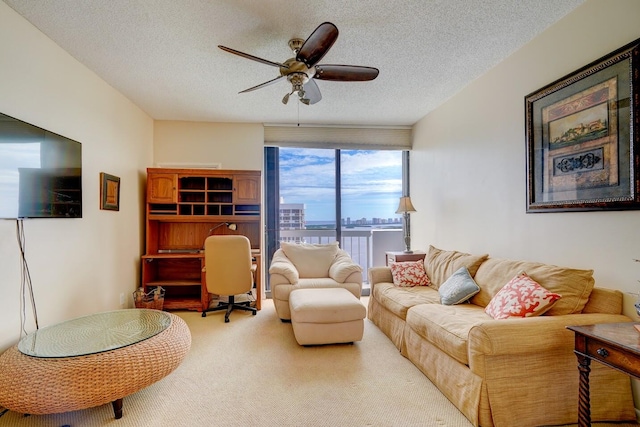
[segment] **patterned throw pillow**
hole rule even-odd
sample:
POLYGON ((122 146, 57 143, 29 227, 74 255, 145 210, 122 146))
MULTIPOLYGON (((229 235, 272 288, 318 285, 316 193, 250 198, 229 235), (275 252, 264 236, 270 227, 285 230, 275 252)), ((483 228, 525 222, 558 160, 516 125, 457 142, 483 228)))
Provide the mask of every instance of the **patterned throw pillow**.
POLYGON ((544 288, 528 276, 525 272, 521 272, 511 280, 494 296, 486 307, 485 312, 495 319, 506 319, 512 317, 529 317, 541 315, 551 308, 562 296, 551 292, 544 288))
POLYGON ((455 305, 466 301, 479 292, 480 288, 470 275, 468 269, 465 267, 461 267, 448 278, 438 289, 440 296, 441 304, 446 305, 455 305))
POLYGON ((394 262, 390 263, 390 267, 394 285, 401 287, 427 286, 431 283, 425 271, 423 261, 402 262, 394 262))

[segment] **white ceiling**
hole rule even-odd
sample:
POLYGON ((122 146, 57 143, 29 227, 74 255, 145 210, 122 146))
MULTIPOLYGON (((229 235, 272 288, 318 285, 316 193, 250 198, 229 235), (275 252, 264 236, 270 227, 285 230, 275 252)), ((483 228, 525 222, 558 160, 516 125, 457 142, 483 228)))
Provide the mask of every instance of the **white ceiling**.
POLYGON ((222 122, 289 123, 343 125, 411 125, 585 1, 583 0, 320 0, 313 1, 271 0, 3 0, 58 44, 155 119, 222 122), (216 47, 220 44, 275 62, 282 62, 293 56, 287 41, 295 37, 306 39, 321 22, 332 21, 340 31, 337 41, 320 63, 374 66, 380 70, 379 78, 369 82, 345 82, 317 81, 324 99, 309 107, 293 99, 285 106, 280 100, 291 88, 285 80, 243 95, 238 92, 279 76, 279 69, 225 52, 216 47))

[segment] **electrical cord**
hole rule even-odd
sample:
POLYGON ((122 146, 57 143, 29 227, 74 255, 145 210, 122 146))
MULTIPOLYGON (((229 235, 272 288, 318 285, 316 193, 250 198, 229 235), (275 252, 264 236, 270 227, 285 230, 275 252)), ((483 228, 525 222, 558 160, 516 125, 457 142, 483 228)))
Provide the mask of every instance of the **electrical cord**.
POLYGON ((35 299, 28 265, 25 254, 25 238, 23 220, 18 218, 16 221, 16 227, 17 239, 20 252, 21 272, 20 301, 20 323, 21 325, 20 336, 27 334, 25 325, 26 323, 26 304, 27 292, 30 301, 34 318, 36 330, 39 329, 37 313, 35 299))

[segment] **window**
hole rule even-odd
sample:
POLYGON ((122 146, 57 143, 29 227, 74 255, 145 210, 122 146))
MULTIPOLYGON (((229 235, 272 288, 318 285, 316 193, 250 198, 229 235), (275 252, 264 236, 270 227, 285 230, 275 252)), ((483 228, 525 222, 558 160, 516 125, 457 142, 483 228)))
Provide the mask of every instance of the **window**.
POLYGON ((384 228, 396 229, 401 237, 402 224, 401 217, 395 213, 399 198, 403 193, 403 158, 409 155, 407 151, 393 150, 350 150, 280 147, 265 147, 265 156, 267 245, 267 266, 280 241, 316 243, 327 243, 338 240, 342 248, 351 254, 352 258, 363 267, 363 278, 366 282, 366 272, 371 263, 372 245, 372 230, 384 228))

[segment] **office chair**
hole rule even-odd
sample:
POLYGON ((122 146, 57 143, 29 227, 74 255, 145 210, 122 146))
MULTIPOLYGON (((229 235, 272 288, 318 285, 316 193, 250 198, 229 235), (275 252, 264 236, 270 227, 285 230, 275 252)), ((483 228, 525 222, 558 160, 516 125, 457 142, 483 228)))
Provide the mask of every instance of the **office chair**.
POLYGON ((209 308, 202 313, 202 317, 206 317, 207 312, 226 310, 225 323, 229 322, 229 316, 232 310, 237 309, 249 311, 255 316, 258 310, 250 305, 250 301, 235 302, 235 295, 250 293, 253 287, 256 266, 252 264, 250 241, 245 235, 214 235, 206 238, 204 245, 205 273, 206 284, 208 292, 214 294, 228 296, 228 302, 219 302, 217 306, 209 308))

